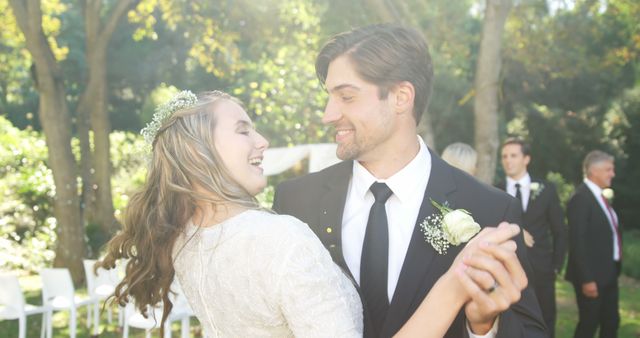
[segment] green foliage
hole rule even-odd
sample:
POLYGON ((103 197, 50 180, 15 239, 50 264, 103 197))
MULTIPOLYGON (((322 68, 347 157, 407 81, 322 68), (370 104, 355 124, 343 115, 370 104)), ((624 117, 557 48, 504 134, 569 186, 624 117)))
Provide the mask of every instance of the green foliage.
POLYGON ((143 139, 140 135, 127 132, 114 132, 110 135, 111 147, 111 159, 114 169, 112 177, 112 192, 116 216, 121 216, 125 208, 131 194, 143 184, 146 176, 146 170, 148 154, 145 153, 146 145, 143 139))
POLYGON ((321 122, 325 95, 315 75, 314 65, 316 52, 319 48, 319 9, 311 3, 295 0, 286 0, 278 3, 276 7, 280 25, 276 34, 267 41, 263 42, 263 51, 256 62, 247 62, 245 70, 240 73, 232 94, 240 97, 247 105, 249 110, 254 113, 257 127, 270 141, 272 146, 289 146, 297 144, 327 141, 326 131, 321 122))
POLYGON ((634 228, 640 230, 640 223, 636 220, 640 219, 640 210, 637 205, 640 205, 640 190, 638 186, 640 178, 640 86, 627 91, 612 105, 613 109, 619 111, 622 119, 626 122, 621 129, 622 136, 616 138, 622 142, 622 153, 626 155, 616 160, 616 171, 617 175, 613 184, 616 191, 616 197, 614 202, 614 206, 620 217, 622 225, 627 229, 634 228))
POLYGON ((623 234, 623 260, 622 269, 624 274, 633 278, 640 279, 640 230, 634 229, 636 230, 624 231, 623 234))
POLYGON ((573 194, 575 190, 573 184, 569 183, 563 178, 561 174, 554 172, 549 172, 546 177, 546 179, 554 184, 556 188, 562 206, 566 206, 569 200, 573 194))
MULTIPOLYGON (((5 118, 0 116, 0 190, 3 194, 0 203, 0 268, 37 271, 44 266, 50 265, 54 257, 53 249, 56 241, 56 222, 53 216, 53 200, 55 196, 55 189, 51 172, 47 165, 47 149, 42 135, 37 132, 20 130, 11 125, 5 118)), ((113 132, 111 136, 111 158, 115 169, 113 173, 113 196, 116 215, 120 215, 127 204, 130 193, 142 184, 146 173, 146 154, 142 153, 144 142, 141 136, 125 132, 113 132)), ((105 239, 95 238, 92 225, 87 225, 87 236, 91 240, 104 242, 105 239)))
POLYGON ((55 230, 56 223, 52 215, 52 209, 55 190, 50 169, 46 166, 47 149, 44 141, 41 136, 34 132, 28 131, 22 131, 12 126, 10 122, 0 116, 0 190, 3 194, 0 206, 0 267, 11 268, 20 268, 35 271, 53 258, 52 243, 56 240, 55 230))

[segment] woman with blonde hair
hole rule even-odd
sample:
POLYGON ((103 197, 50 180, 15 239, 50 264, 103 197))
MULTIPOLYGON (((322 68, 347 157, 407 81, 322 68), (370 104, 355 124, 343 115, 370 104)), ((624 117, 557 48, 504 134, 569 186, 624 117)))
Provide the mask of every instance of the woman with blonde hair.
MULTIPOLYGON (((267 184, 261 164, 268 142, 256 130, 239 101, 220 91, 207 92, 197 96, 185 91, 157 109, 152 122, 142 132, 151 146, 152 155, 145 184, 130 200, 124 219, 124 227, 109 243, 106 257, 100 262, 102 267, 113 268, 118 259, 128 259, 125 277, 114 293, 115 300, 122 305, 132 301, 144 314, 148 305, 164 304, 161 331, 172 306, 169 296, 171 283, 176 276, 207 337, 290 337, 321 336, 362 337, 362 305, 355 286, 333 261, 319 240, 305 224, 293 217, 275 214, 260 207, 254 198, 267 184)), ((491 289, 504 278, 515 278, 524 289, 527 280, 522 269, 495 270, 502 264, 487 266, 467 257, 480 254, 501 264, 505 256, 514 254, 515 244, 510 238, 519 233, 519 227, 505 223, 497 228, 486 228, 463 249, 449 271, 442 276, 410 320, 397 335, 415 337, 442 337, 461 307, 470 300, 485 301, 492 295, 481 291, 491 289)))
POLYGON ((475 175, 477 162, 477 152, 469 145, 465 143, 460 142, 456 142, 449 145, 444 149, 441 156, 443 160, 444 160, 451 165, 464 171, 471 175, 475 175))

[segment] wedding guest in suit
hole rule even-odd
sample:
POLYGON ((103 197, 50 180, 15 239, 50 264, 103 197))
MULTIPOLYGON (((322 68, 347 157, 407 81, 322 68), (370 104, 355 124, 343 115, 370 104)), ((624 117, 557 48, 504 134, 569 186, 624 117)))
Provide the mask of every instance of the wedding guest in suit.
POLYGON ((531 176, 528 171, 528 166, 531 160, 530 147, 524 140, 517 138, 509 138, 502 144, 501 159, 506 176, 506 180, 497 185, 502 189, 519 200, 524 211, 522 224, 527 251, 533 274, 529 279, 535 291, 550 337, 554 336, 556 316, 555 287, 556 276, 562 268, 565 256, 567 243, 567 232, 562 208, 554 185, 547 181, 531 176))
POLYGON ((622 254, 621 228, 617 215, 606 196, 612 180, 615 176, 614 157, 602 151, 594 150, 586 156, 583 163, 584 181, 578 186, 567 207, 569 230, 569 257, 566 275, 566 279, 573 283, 579 310, 579 320, 573 337, 594 337, 597 329, 601 338, 617 337, 617 331, 620 323, 618 278, 621 270, 622 254))
POLYGON ((449 145, 444 149, 441 156, 443 160, 449 164, 466 172, 473 176, 475 175, 477 162, 477 152, 469 145, 465 143, 460 142, 456 142, 449 145))
MULTIPOLYGON (((425 236, 422 225, 433 223, 440 214, 439 206, 466 209, 481 226, 492 226, 504 221, 521 223, 521 207, 517 200, 501 191, 485 185, 446 163, 430 150, 417 134, 417 125, 428 104, 432 90, 433 68, 427 45, 418 31, 397 25, 386 24, 369 26, 338 34, 323 47, 316 60, 316 71, 329 96, 322 121, 334 130, 338 157, 344 161, 322 171, 284 182, 277 187, 273 207, 276 212, 292 215, 306 222, 329 250, 335 262, 345 270, 359 286, 364 308, 364 337, 391 337, 408 320, 437 280, 451 265, 456 254, 463 246, 452 246, 443 251, 441 244, 451 242, 434 240, 434 236, 425 236)), ((545 337, 544 324, 532 289, 528 287, 522 291, 520 300, 507 309, 515 300, 503 292, 515 286, 508 283, 493 286, 477 293, 486 297, 483 303, 473 301, 466 303, 444 337, 545 337)), ((509 263, 529 270, 522 236, 517 236, 518 254, 510 257, 509 263)))

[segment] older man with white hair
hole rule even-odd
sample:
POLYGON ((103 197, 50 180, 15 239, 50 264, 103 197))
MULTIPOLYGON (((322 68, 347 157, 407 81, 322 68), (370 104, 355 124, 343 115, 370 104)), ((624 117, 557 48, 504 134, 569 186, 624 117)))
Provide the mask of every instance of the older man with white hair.
POLYGON ((569 261, 565 278, 574 284, 579 311, 579 321, 573 337, 593 337, 599 326, 599 337, 617 337, 617 331, 620 323, 618 277, 621 270, 622 253, 621 230, 618 218, 611 205, 611 182, 615 175, 614 157, 604 152, 595 150, 589 153, 583 162, 584 182, 578 186, 567 207, 569 230, 569 261))

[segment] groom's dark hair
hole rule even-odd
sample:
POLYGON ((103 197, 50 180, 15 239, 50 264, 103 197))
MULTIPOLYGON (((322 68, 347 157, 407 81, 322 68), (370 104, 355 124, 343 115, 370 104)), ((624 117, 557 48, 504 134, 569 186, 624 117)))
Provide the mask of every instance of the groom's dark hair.
POLYGON ((399 82, 408 81, 414 86, 415 96, 413 112, 417 125, 428 105, 433 85, 433 66, 427 44, 421 33, 413 29, 393 24, 379 24, 362 27, 335 35, 324 45, 316 59, 316 73, 321 83, 325 83, 330 63, 342 55, 347 55, 351 61, 358 75, 363 79, 378 86, 380 99, 386 99, 390 89, 399 82))

